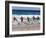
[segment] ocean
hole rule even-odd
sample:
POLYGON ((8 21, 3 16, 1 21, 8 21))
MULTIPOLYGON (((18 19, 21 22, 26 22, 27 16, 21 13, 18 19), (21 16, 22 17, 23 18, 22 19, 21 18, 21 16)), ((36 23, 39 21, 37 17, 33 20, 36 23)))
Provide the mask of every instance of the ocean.
POLYGON ((17 10, 13 9, 12 11, 12 15, 40 15, 40 10, 17 10))

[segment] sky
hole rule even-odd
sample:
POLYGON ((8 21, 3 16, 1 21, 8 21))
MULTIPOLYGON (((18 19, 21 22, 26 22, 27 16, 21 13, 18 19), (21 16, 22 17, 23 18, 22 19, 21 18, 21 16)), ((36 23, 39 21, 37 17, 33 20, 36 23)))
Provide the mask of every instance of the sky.
POLYGON ((17 7, 13 6, 12 9, 19 10, 40 10, 40 8, 34 7, 17 7))

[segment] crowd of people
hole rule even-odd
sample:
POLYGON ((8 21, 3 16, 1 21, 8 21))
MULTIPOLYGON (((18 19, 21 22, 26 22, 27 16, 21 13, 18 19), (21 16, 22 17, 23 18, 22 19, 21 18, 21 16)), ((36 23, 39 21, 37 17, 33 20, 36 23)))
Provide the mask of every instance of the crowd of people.
MULTIPOLYGON (((34 16, 32 18, 28 17, 26 18, 29 23, 32 22, 30 20, 34 21, 37 20, 39 22, 38 20, 40 20, 40 17, 38 15, 37 18, 34 16)), ((22 23, 24 21, 24 17, 21 16, 20 19, 22 23)), ((18 21, 16 17, 13 17, 13 21, 18 21)))

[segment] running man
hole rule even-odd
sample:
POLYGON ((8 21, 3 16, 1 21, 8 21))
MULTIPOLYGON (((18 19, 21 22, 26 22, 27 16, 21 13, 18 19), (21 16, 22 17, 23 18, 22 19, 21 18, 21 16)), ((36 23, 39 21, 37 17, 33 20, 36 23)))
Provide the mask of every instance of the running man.
POLYGON ((31 18, 27 17, 27 21, 30 22, 29 18, 30 19, 31 18))
POLYGON ((23 17, 19 18, 21 19, 21 22, 23 22, 23 17))
POLYGON ((14 17, 13 20, 15 21, 16 20, 17 21, 16 17, 14 17))

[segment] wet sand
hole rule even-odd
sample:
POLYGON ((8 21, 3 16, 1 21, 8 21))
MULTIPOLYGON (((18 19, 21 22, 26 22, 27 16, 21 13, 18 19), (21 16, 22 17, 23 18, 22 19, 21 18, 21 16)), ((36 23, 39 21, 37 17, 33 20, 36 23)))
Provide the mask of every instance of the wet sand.
POLYGON ((36 30, 40 30, 40 24, 28 24, 20 23, 22 24, 19 24, 15 25, 17 24, 12 24, 12 31, 27 31, 36 30))

